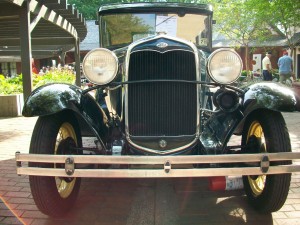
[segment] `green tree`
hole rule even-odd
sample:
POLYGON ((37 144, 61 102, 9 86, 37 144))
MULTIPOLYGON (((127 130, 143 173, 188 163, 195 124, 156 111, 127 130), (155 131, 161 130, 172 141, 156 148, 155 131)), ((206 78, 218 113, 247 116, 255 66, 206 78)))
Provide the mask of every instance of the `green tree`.
POLYGON ((80 14, 81 12, 83 16, 86 20, 96 19, 97 17, 97 11, 99 7, 99 1, 93 0, 69 0, 68 3, 76 6, 74 7, 79 10, 80 14))
POLYGON ((260 20, 261 17, 257 17, 257 15, 260 12, 253 7, 251 0, 224 0, 220 1, 216 0, 211 1, 214 7, 214 18, 217 22, 215 29, 224 35, 231 40, 236 47, 245 47, 245 63, 246 71, 249 71, 249 66, 250 48, 250 44, 260 39, 260 40, 270 34, 270 31, 264 27, 260 20))
POLYGON ((300 27, 300 16, 299 18, 300 10, 300 0, 260 0, 259 3, 255 0, 251 0, 251 7, 258 12, 257 16, 260 21, 264 21, 279 29, 282 32, 286 39, 288 47, 292 50, 292 55, 296 43, 293 38, 297 31, 300 27))

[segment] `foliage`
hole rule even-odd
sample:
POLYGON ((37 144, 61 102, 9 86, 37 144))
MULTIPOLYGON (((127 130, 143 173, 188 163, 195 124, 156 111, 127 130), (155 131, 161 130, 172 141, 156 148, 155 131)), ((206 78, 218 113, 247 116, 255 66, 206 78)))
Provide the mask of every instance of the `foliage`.
MULTIPOLYGON (((41 75, 33 74, 33 89, 34 89, 45 84, 58 82, 61 83, 66 83, 73 84, 75 81, 75 75, 72 71, 66 70, 61 70, 55 69, 57 70, 50 71, 44 75, 41 75)), ((11 78, 5 78, 3 74, 2 76, 0 73, 0 94, 16 94, 23 93, 23 87, 22 74, 18 76, 11 78)))
POLYGON ((61 69, 62 70, 56 69, 48 72, 44 75, 40 76, 35 74, 34 76, 33 83, 34 89, 45 84, 52 83, 56 82, 63 83, 73 84, 75 81, 75 75, 73 72, 73 71, 61 69))
POLYGON ((21 93, 23 92, 22 83, 22 75, 19 76, 14 78, 5 78, 3 74, 2 76, 0 73, 0 94, 16 94, 21 93))
POLYGON ((215 29, 230 39, 235 47, 245 47, 246 53, 245 58, 246 56, 245 62, 246 70, 249 70, 249 66, 248 64, 251 51, 250 44, 258 40, 262 40, 270 34, 270 30, 265 27, 265 23, 260 20, 262 18, 256 16, 260 11, 253 9, 252 0, 224 0, 220 1, 216 0, 209 1, 213 4, 214 8, 214 18, 217 22, 215 29))
POLYGON ((242 0, 238 0, 234 1, 230 0, 225 0, 221 1, 211 1, 214 6, 214 17, 217 22, 217 30, 219 31, 235 42, 239 45, 244 46, 255 40, 259 34, 260 29, 262 24, 258 24, 255 14, 257 14, 249 7, 252 6, 248 4, 248 1, 242 0))
POLYGON ((300 26, 300 19, 299 15, 300 11, 300 0, 271 0, 273 1, 265 0, 261 0, 258 5, 256 0, 248 0, 252 2, 251 7, 258 12, 257 16, 261 21, 265 20, 275 28, 282 32, 286 39, 289 47, 292 51, 295 46, 295 42, 292 37, 296 34, 297 30, 300 26))
POLYGON ((70 4, 74 4, 77 9, 78 9, 80 13, 82 13, 85 19, 96 19, 97 17, 97 11, 100 5, 100 1, 94 0, 69 0, 68 3, 70 4))
POLYGON ((85 19, 89 19, 89 20, 93 19, 93 20, 97 19, 97 12, 101 4, 102 5, 108 3, 120 3, 133 2, 129 0, 121 0, 123 1, 117 0, 69 0, 68 3, 70 4, 74 4, 77 9, 78 9, 80 13, 82 13, 85 19))
POLYGON ((242 76, 244 77, 248 75, 248 71, 247 70, 243 70, 241 73, 241 77, 242 76))

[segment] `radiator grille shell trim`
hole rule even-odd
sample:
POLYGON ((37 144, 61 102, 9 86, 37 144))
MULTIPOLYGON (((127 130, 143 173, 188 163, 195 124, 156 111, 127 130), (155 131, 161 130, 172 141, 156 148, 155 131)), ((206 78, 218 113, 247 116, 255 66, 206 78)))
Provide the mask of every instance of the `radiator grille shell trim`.
MULTIPOLYGON (((129 108, 128 104, 130 104, 129 97, 135 95, 130 92, 131 85, 126 85, 124 88, 125 102, 125 133, 127 141, 135 148, 142 151, 154 154, 165 155, 175 153, 186 149, 194 145, 198 141, 199 137, 200 104, 199 100, 199 96, 201 85, 191 84, 191 88, 187 88, 186 84, 178 83, 180 85, 175 87, 170 86, 173 91, 172 93, 175 93, 174 88, 184 88, 184 90, 191 90, 193 102, 188 103, 192 105, 191 108, 194 112, 191 114, 195 116, 192 119, 193 128, 185 127, 183 134, 177 133, 173 133, 172 126, 169 122, 174 120, 167 121, 168 128, 164 129, 164 127, 159 124, 153 125, 156 129, 149 129, 144 131, 143 129, 134 130, 132 122, 137 114, 133 113, 133 107, 129 108), (172 143, 165 148, 159 147, 158 142, 162 140, 172 143), (163 130, 167 135, 156 133, 155 130, 163 130), (173 143, 174 141, 177 145, 173 143)), ((185 56, 191 57, 190 67, 194 66, 191 70, 191 75, 186 79, 181 77, 176 77, 180 72, 174 72, 175 77, 162 77, 162 79, 187 80, 195 80, 200 81, 200 74, 198 50, 192 43, 184 41, 183 40, 163 35, 159 35, 149 40, 140 41, 129 46, 126 57, 125 66, 125 81, 130 81, 129 75, 130 67, 129 63, 131 59, 132 54, 143 54, 149 52, 157 57, 162 54, 176 55, 177 53, 182 58, 181 53, 186 54, 185 56), (134 48, 137 46, 153 40, 162 39, 175 41, 185 46, 182 48, 174 48, 170 50, 158 51, 151 49, 146 49, 134 51, 134 48), (192 50, 187 51, 187 46, 192 50)), ((152 75, 148 75, 148 78, 143 77, 141 80, 153 79, 156 80, 160 78, 153 78, 152 75)), ((167 57, 162 56, 160 60, 168 60, 167 57)), ((147 82, 146 86, 151 85, 147 88, 152 88, 151 83, 147 82)), ((159 93, 163 93, 164 89, 162 85, 159 93)), ((149 122, 151 128, 153 121, 149 122)), ((155 87, 159 86, 156 81, 155 87)), ((178 126, 174 128, 178 131, 178 126)), ((183 112, 187 109, 182 108, 183 112)), ((143 82, 140 91, 143 88, 143 82)), ((184 126, 184 122, 180 124, 184 126)), ((164 74, 164 72, 158 74, 164 74)), ((145 118, 151 118, 149 116, 145 118)))

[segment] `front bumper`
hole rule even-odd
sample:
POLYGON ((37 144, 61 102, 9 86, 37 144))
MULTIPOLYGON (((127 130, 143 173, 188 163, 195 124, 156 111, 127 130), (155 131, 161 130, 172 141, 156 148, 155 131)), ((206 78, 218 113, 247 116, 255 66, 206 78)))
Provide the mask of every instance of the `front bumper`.
POLYGON ((245 154, 217 155, 169 156, 127 156, 71 155, 56 155, 26 154, 16 153, 17 173, 19 175, 51 176, 66 177, 83 177, 106 178, 149 178, 194 177, 226 176, 235 175, 253 175, 276 174, 300 172, 300 164, 296 164, 271 166, 271 162, 278 161, 292 160, 297 161, 300 159, 300 153, 296 152, 288 153, 245 154), (125 169, 124 166, 119 168, 115 167, 107 169, 87 169, 82 165, 95 164, 123 165, 130 166, 125 169), (56 168, 36 167, 30 167, 24 164, 27 162, 39 163, 46 164, 57 164, 56 168), (210 168, 193 168, 194 164, 201 164, 210 165, 210 168), (220 167, 212 166, 217 164, 228 165, 228 166, 220 167), (233 163, 235 166, 231 166, 227 163, 233 163), (247 163, 248 166, 242 166, 247 163))

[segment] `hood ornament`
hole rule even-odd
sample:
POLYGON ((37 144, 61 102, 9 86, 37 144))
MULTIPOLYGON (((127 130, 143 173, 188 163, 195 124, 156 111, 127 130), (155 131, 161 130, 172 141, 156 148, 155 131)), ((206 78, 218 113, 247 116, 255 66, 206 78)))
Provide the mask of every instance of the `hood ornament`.
POLYGON ((159 42, 156 46, 159 48, 164 48, 168 47, 168 44, 165 42, 159 42))

